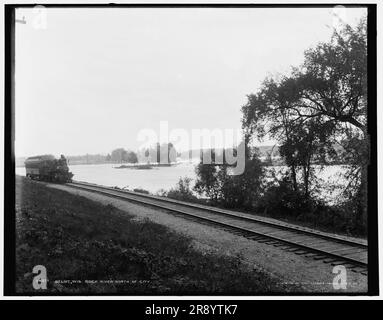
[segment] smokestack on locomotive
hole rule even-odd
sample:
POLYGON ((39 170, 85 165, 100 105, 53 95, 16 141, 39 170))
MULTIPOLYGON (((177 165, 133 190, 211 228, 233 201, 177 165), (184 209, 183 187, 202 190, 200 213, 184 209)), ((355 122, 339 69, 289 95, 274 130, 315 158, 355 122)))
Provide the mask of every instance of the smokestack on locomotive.
POLYGON ((66 159, 63 154, 58 160, 52 155, 40 155, 27 158, 25 161, 26 175, 28 178, 46 181, 55 182, 71 182, 73 175, 69 170, 66 159))

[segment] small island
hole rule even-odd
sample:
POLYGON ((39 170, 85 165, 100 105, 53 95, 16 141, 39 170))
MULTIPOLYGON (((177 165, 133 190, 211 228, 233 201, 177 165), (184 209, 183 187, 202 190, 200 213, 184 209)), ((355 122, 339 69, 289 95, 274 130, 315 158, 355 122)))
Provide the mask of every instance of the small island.
POLYGON ((175 165, 175 163, 164 163, 166 164, 160 163, 155 163, 153 164, 150 163, 146 164, 139 164, 121 165, 117 167, 113 167, 116 169, 137 169, 141 170, 152 169, 156 167, 169 167, 175 165))
POLYGON ((138 165, 121 165, 117 167, 113 167, 116 169, 135 169, 144 170, 151 169, 154 167, 150 164, 142 164, 138 165))

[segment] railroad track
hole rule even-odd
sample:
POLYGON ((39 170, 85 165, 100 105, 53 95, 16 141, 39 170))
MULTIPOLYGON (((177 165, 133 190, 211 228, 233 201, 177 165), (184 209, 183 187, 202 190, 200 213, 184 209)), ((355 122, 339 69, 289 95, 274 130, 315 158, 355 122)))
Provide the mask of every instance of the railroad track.
POLYGON ((121 189, 101 186, 77 181, 65 184, 71 187, 101 194, 116 198, 121 199, 164 210, 195 220, 199 222, 217 226, 231 232, 255 241, 272 245, 280 248, 298 255, 302 255, 334 265, 343 265, 350 270, 355 272, 359 272, 366 275, 368 263, 367 254, 368 249, 367 242, 363 240, 356 240, 336 235, 332 235, 303 227, 295 226, 281 222, 277 222, 264 218, 244 213, 232 211, 196 204, 184 202, 162 197, 138 193, 121 189))

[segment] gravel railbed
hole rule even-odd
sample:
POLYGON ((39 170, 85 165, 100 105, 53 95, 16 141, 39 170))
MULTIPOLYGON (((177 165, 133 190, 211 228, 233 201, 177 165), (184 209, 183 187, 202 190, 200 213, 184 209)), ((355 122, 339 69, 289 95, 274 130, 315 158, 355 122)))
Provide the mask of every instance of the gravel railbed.
POLYGON ((192 238, 194 246, 201 251, 209 251, 225 255, 238 256, 252 269, 264 271, 276 278, 287 288, 291 288, 292 292, 296 291, 298 285, 304 292, 343 293, 359 292, 363 294, 367 292, 367 276, 347 269, 347 288, 338 290, 333 288, 333 280, 336 275, 333 271, 333 266, 302 255, 298 255, 273 246, 257 242, 218 228, 180 217, 164 210, 155 209, 145 206, 83 190, 76 189, 63 185, 48 185, 48 186, 70 192, 104 204, 110 204, 135 216, 137 220, 147 218, 154 222, 165 225, 192 238))

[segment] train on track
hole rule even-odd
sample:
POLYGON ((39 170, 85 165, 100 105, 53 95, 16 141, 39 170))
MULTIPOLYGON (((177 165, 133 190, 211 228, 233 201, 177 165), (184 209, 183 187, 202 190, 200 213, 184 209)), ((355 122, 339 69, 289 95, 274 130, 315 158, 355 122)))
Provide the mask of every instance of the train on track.
POLYGON ((30 157, 25 160, 26 176, 31 179, 41 180, 43 181, 63 183, 72 181, 73 174, 69 170, 66 158, 62 155, 58 160, 52 155, 40 155, 36 156, 30 157))

